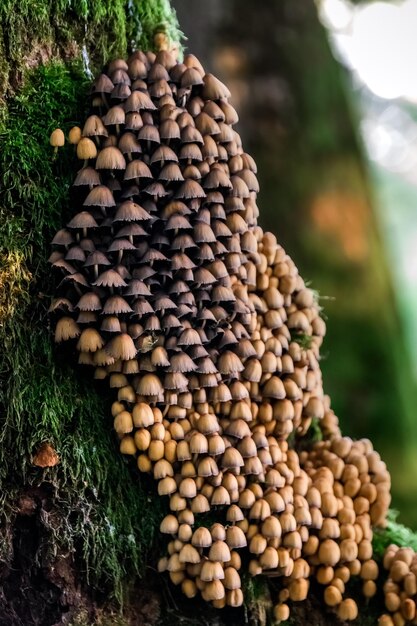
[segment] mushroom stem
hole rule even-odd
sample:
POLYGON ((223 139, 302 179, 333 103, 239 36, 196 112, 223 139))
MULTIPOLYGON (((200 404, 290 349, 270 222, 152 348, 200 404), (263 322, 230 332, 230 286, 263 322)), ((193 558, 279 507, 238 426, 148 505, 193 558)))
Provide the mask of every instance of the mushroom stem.
POLYGON ((107 97, 105 93, 106 92, 101 92, 100 94, 103 101, 107 109, 107 111, 110 107, 109 103, 108 102, 107 97))

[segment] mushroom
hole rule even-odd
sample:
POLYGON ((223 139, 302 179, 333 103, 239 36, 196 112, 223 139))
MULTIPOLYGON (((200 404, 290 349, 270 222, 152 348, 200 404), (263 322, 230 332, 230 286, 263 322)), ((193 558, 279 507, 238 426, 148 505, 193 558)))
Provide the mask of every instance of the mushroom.
POLYGON ((65 137, 63 132, 61 129, 57 128, 51 133, 50 138, 50 145, 55 148, 54 149, 54 155, 56 156, 59 147, 62 147, 65 143, 65 137))
POLYGON ((80 160, 84 160, 84 168, 86 168, 89 160, 96 158, 97 154, 97 150, 96 146, 93 141, 86 137, 82 137, 77 144, 77 156, 80 160))
POLYGON ((51 444, 44 441, 33 456, 32 461, 33 465, 42 468, 54 467, 56 465, 61 461, 57 453, 51 444))
POLYGON ((81 127, 75 126, 70 129, 68 136, 68 139, 69 143, 73 145, 77 145, 81 139, 82 135, 81 127))

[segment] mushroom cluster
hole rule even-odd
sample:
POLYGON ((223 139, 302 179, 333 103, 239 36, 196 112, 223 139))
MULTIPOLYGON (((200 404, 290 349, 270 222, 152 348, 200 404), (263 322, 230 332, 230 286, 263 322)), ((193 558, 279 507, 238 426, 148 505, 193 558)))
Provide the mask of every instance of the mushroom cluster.
POLYGON ((383 563, 384 568, 388 571, 388 576, 383 588, 384 592, 385 606, 388 612, 379 617, 378 626, 403 626, 417 623, 417 554, 410 548, 400 548, 393 544, 388 547, 385 553, 383 563))
POLYGON ((168 496, 171 513, 162 521, 161 532, 171 536, 167 554, 158 564, 189 598, 199 593, 217 607, 242 605, 243 599, 240 574, 242 550, 249 559, 249 574, 279 576, 282 583, 274 612, 277 621, 288 619, 288 602, 306 599, 311 575, 324 585, 324 599, 344 619, 354 619, 357 609, 353 600, 343 597, 345 584, 352 574, 363 577, 365 595, 373 595, 377 569, 372 557, 372 525, 383 523, 389 503, 390 479, 384 464, 368 441, 355 442, 342 437, 322 385, 318 354, 326 329, 316 297, 274 236, 258 226, 256 164, 244 151, 234 127, 239 118, 229 102, 229 90, 190 54, 180 63, 166 50, 157 54, 136 52, 127 60, 113 60, 92 85, 91 113, 81 132, 73 129, 70 138, 83 165, 73 184, 74 216, 53 238, 50 262, 62 278, 50 310, 56 342, 72 342, 80 365, 93 367, 95 379, 106 379, 118 395, 111 408, 122 454, 135 456, 139 470, 155 477, 159 496, 168 496), (299 445, 314 420, 319 422, 324 440, 304 450, 299 445), (214 510, 217 522, 206 527, 204 515, 214 510))

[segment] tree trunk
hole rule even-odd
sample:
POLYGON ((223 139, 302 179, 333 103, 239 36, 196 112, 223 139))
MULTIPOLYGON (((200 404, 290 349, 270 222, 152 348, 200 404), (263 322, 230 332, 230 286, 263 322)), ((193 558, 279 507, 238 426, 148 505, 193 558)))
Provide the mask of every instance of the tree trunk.
POLYGON ((84 119, 88 83, 108 59, 127 55, 132 47, 152 48, 155 28, 165 29, 174 41, 180 39, 176 18, 167 0, 67 0, 57 3, 46 0, 6 0, 0 4, 0 167, 1 177, 0 200, 1 221, 0 232, 0 416, 1 426, 0 467, 1 519, 0 556, 2 584, 0 594, 0 625, 90 624, 124 604, 133 624, 158 624, 160 617, 160 592, 149 591, 153 583, 138 583, 142 590, 134 602, 128 599, 144 571, 162 513, 157 501, 149 499, 149 490, 121 457, 112 435, 111 416, 106 396, 98 393, 67 366, 64 357, 54 354, 46 314, 52 292, 46 264, 51 236, 62 225, 69 208, 69 189, 76 167, 76 156, 68 148, 55 161, 48 137, 56 126, 66 131, 84 119), (46 441, 59 453, 57 466, 46 469, 36 466, 35 456, 46 441))

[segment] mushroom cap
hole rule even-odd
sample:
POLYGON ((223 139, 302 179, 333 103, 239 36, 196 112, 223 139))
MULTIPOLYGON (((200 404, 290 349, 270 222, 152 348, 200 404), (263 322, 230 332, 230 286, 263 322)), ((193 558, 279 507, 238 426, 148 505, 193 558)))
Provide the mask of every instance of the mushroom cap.
POLYGON ((229 526, 226 531, 226 539, 227 545, 231 548, 241 548, 247 546, 247 540, 243 531, 237 526, 229 526))
POLYGON ((158 376, 149 373, 141 376, 138 382, 136 389, 138 395, 146 397, 147 396, 160 396, 163 392, 163 387, 161 382, 158 376))
POLYGON ((63 132, 61 129, 57 128, 51 133, 50 138, 50 145, 54 147, 62 147, 65 143, 65 137, 63 132))
POLYGON ((343 600, 338 607, 337 612, 338 615, 341 620, 348 620, 350 621, 355 620, 358 615, 358 608, 356 603, 352 598, 348 598, 343 600))
POLYGON ((96 146, 92 140, 87 137, 82 137, 77 145, 77 157, 82 160, 87 160, 96 158, 97 154, 97 150, 96 146))
POLYGON ((99 287, 125 287, 126 283, 117 271, 111 269, 105 271, 101 273, 98 277, 92 284, 99 287))
MULTIPOLYGON (((96 164, 96 170, 126 170, 126 162, 120 150, 114 146, 110 146, 102 149, 99 153, 97 157, 96 164)), ((77 149, 78 149, 80 144, 78 144, 77 149)))
POLYGON ((220 540, 216 540, 211 546, 209 550, 208 557, 211 561, 224 563, 230 561, 231 556, 230 551, 228 544, 224 541, 220 540))
POLYGON ((143 207, 136 203, 131 200, 127 200, 120 204, 117 210, 113 219, 113 223, 122 222, 147 221, 151 219, 150 215, 143 207))
POLYGON ((181 549, 179 553, 179 559, 180 563, 193 563, 195 564, 200 562, 201 558, 199 553, 194 546, 187 542, 181 549))
POLYGON ((203 97, 208 100, 222 100, 227 99, 231 97, 231 93, 224 84, 213 75, 209 73, 204 75, 203 80, 204 86, 202 92, 203 97))
POLYGON ((218 581, 223 580, 225 575, 224 570, 220 562, 210 560, 206 560, 203 564, 201 569, 200 576, 201 580, 205 582, 218 581))
POLYGON ((141 91, 133 91, 129 96, 124 104, 124 106, 126 113, 133 112, 149 111, 153 111, 157 108, 149 96, 149 95, 141 91))
POLYGON ((86 211, 83 211, 76 214, 67 224, 67 228, 74 229, 95 228, 99 227, 96 221, 90 213, 86 211))
POLYGON ((57 343, 78 337, 82 333, 78 325, 71 317, 66 316, 58 320, 55 330, 55 342, 57 343))
POLYGON ((80 127, 76 126, 75 126, 70 129, 70 130, 68 134, 68 140, 70 144, 77 145, 80 140, 82 136, 82 132, 80 127))
POLYGON ((77 350, 84 352, 94 352, 102 348, 104 344, 104 340, 95 328, 87 328, 81 332, 77 345, 77 350))
POLYGON ((192 537, 191 542, 195 547, 200 548, 206 548, 212 546, 212 538, 209 530, 205 527, 201 526, 194 531, 192 537))
POLYGON ((170 534, 174 535, 177 532, 179 525, 177 518, 174 515, 170 514, 163 519, 160 525, 160 531, 161 533, 170 534))
POLYGON ((52 467, 56 465, 61 461, 57 453, 51 444, 47 442, 43 442, 32 458, 33 465, 43 468, 52 467))
POLYGON ((82 136, 85 137, 97 136, 101 136, 108 137, 108 132, 105 127, 101 119, 96 115, 90 115, 87 119, 84 125, 82 132, 82 136))
POLYGON ((137 351, 132 339, 127 333, 121 333, 121 334, 113 338, 105 347, 106 352, 116 359, 124 361, 129 360, 135 358, 137 351))

